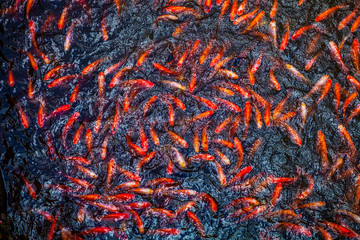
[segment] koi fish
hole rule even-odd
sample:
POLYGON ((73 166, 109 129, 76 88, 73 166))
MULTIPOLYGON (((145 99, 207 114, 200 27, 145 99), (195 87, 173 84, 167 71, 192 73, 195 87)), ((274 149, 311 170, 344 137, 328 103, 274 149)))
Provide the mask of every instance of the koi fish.
POLYGON ((327 19, 328 17, 332 15, 337 11, 347 6, 343 4, 339 4, 341 5, 338 5, 334 7, 332 7, 319 14, 315 19, 316 23, 317 22, 327 19))

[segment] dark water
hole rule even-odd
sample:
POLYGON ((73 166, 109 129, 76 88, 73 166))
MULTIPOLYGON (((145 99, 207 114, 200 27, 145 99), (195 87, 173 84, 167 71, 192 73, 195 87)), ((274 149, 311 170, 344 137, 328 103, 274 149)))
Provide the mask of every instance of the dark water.
MULTIPOLYGON (((112 227, 111 233, 83 236, 84 239, 116 239, 120 236, 131 239, 202 239, 186 211, 192 211, 202 223, 206 234, 203 238, 216 239, 316 239, 324 238, 314 226, 320 226, 330 233, 334 239, 346 239, 345 235, 324 224, 324 220, 352 230, 355 238, 359 238, 360 223, 340 211, 344 210, 359 215, 359 186, 358 158, 338 130, 338 124, 344 124, 357 150, 360 124, 357 116, 346 125, 342 110, 347 97, 357 91, 347 80, 347 75, 332 57, 328 44, 330 40, 339 45, 348 36, 340 52, 351 76, 360 78, 351 58, 351 47, 354 39, 358 37, 358 30, 351 33, 350 28, 357 16, 343 30, 338 30, 338 24, 356 8, 356 3, 352 1, 325 20, 315 23, 316 16, 327 9, 345 2, 335 1, 305 1, 300 7, 295 0, 287 1, 279 0, 276 17, 278 46, 286 30, 286 23, 290 22, 290 36, 301 27, 314 23, 319 30, 312 29, 296 40, 291 40, 283 52, 252 32, 241 33, 250 22, 235 27, 228 17, 233 0, 219 25, 221 7, 213 1, 210 13, 205 13, 198 1, 172 1, 171 5, 185 6, 196 10, 198 17, 191 14, 175 14, 178 20, 160 21, 153 27, 156 18, 166 13, 167 1, 120 1, 120 13, 116 9, 115 1, 86 1, 90 12, 89 17, 80 1, 35 1, 26 20, 26 1, 15 11, 2 11, 0 43, 1 117, 0 131, 1 137, 0 219, 1 239, 47 239, 52 223, 33 210, 40 209, 49 213, 54 217, 58 214, 54 239, 67 239, 61 233, 66 229, 74 236, 87 229, 98 226, 112 227), (141 156, 130 149, 125 136, 130 135, 132 142, 140 146, 139 121, 143 125, 150 145, 147 153, 157 151, 156 157, 144 165, 140 172, 142 188, 152 179, 164 177, 173 179, 177 183, 170 189, 189 189, 197 191, 197 196, 168 195, 166 187, 160 194, 138 195, 129 202, 150 202, 153 208, 164 208, 174 212, 190 201, 195 201, 196 205, 172 219, 151 215, 145 210, 135 210, 142 220, 145 230, 141 234, 133 217, 119 222, 94 220, 110 213, 74 196, 96 194, 107 197, 106 183, 108 163, 113 158, 118 166, 134 173, 141 156), (240 139, 245 154, 241 167, 252 166, 252 170, 243 181, 262 173, 261 178, 240 191, 221 185, 214 162, 202 161, 187 162, 187 167, 182 169, 174 159, 174 146, 186 160, 197 154, 193 148, 194 131, 202 138, 202 127, 206 124, 210 148, 206 151, 200 146, 200 153, 212 154, 222 167, 228 182, 238 171, 231 173, 237 162, 237 151, 210 141, 216 139, 226 139, 234 144, 234 137, 240 139), (253 97, 246 99, 236 92, 232 97, 215 90, 214 86, 225 87, 224 82, 237 84, 245 89, 251 89, 271 104, 271 112, 292 91, 282 113, 295 111, 296 115, 288 123, 302 138, 302 147, 293 142, 287 131, 272 120, 269 126, 257 127, 255 120, 255 104, 263 115, 265 110, 253 97), (145 79, 155 84, 151 89, 120 85, 111 89, 109 85, 114 74, 122 68, 135 66, 138 59, 149 47, 153 49, 142 65, 126 73, 122 81, 133 79, 145 79), (242 206, 226 207, 233 201, 242 197, 251 197, 259 202, 259 206, 267 206, 267 210, 250 220, 240 221, 247 213, 235 218, 228 217, 242 206), (302 99, 319 79, 326 74, 332 79, 331 89, 323 100, 316 104, 323 88, 304 101, 308 110, 306 121, 302 126, 301 107, 302 99), (270 175, 277 177, 300 177, 295 181, 283 184, 280 198, 272 210, 271 201, 276 183, 266 184, 260 192, 253 192, 270 175), (234 57, 221 68, 236 72, 239 78, 235 80, 214 73, 209 61, 226 46, 223 58, 234 57), (93 72, 54 88, 46 87, 54 78, 80 73, 88 64, 108 56, 93 72), (71 110, 48 119, 40 129, 37 119, 41 98, 45 101, 46 116, 61 105, 71 104, 71 110), (63 156, 78 156, 90 159, 92 163, 86 166, 99 176, 92 179, 67 162, 63 156), (324 202, 324 206, 316 208, 297 208, 294 203, 298 194, 306 189, 309 184, 308 175, 316 182, 311 193, 297 204, 324 202), (124 64, 116 71, 106 76, 104 98, 99 98, 98 73, 125 58, 124 64), (236 116, 240 116, 241 122, 234 136, 229 135, 229 126, 220 134, 215 133, 216 126, 233 114, 231 127, 236 116), (213 101, 218 107, 210 117, 196 122, 190 122, 193 117, 211 109, 191 96, 193 94, 213 101), (322 159, 316 146, 319 129, 324 133, 327 145, 328 169, 323 168, 322 159), (29 31, 29 19, 35 22, 38 47, 51 61, 47 65, 36 52, 29 31), (63 129, 70 116, 79 111, 80 116, 68 133, 66 150, 61 139, 63 129), (283 228, 273 228, 280 222, 289 222, 305 228, 312 233, 312 237, 283 228), (247 70, 263 51, 264 57, 258 71, 254 74, 256 82, 250 86, 247 70), (186 49, 197 40, 201 42, 198 51, 186 59, 182 67, 177 67, 177 62, 186 49), (45 74, 54 67, 71 62, 73 67, 65 69, 49 81, 44 80, 45 74), (64 42, 68 29, 77 18, 80 22, 75 26, 70 51, 64 51, 64 42), (312 84, 306 84, 289 72, 280 62, 290 64, 299 70, 312 84), (334 99, 335 82, 343 89, 339 111, 340 117, 336 117, 334 99), (181 231, 177 236, 161 236, 152 234, 151 229, 175 228, 181 231), (247 100, 252 103, 251 118, 247 136, 245 136, 244 107, 247 100), (110 134, 118 100, 121 110, 119 127, 115 134, 110 134), (271 211, 292 210, 301 217, 291 218, 271 216, 271 211), (190 146, 185 148, 170 139, 167 129, 181 136, 190 146), (182 77, 164 74, 153 67, 154 62, 180 73, 182 77), (216 201, 218 210, 212 211, 207 201, 198 200, 202 193, 207 193, 216 201), (274 90, 269 83, 269 72, 273 66, 281 91, 274 90), (65 175, 87 181, 95 187, 86 189, 68 180, 65 175), (63 29, 59 30, 57 25, 61 14, 67 5, 71 6, 63 29), (18 171, 35 187, 37 199, 32 199, 18 171), (199 63, 199 57, 212 39, 213 43, 209 56, 203 65, 199 63), (233 102, 241 108, 241 113, 230 111, 217 97, 233 102), (101 26, 102 16, 106 16, 109 40, 103 41, 101 26), (150 123, 155 123, 155 130, 160 139, 160 145, 155 145, 150 136, 150 123), (28 55, 19 49, 26 50, 35 56, 39 68, 36 72, 30 65, 28 55), (85 127, 80 142, 74 146, 72 139, 82 123, 85 127), (92 155, 88 150, 84 134, 88 128, 92 131, 92 155), (127 93, 131 95, 136 89, 140 89, 131 100, 129 110, 125 113, 123 106, 127 93), (29 128, 25 129, 20 120, 18 106, 23 109, 29 121, 29 128), (163 94, 171 94, 185 104, 186 110, 182 110, 163 94), (143 111, 146 102, 155 95, 159 96, 144 118, 143 111), (304 70, 306 62, 318 53, 322 54, 308 72, 304 70), (168 110, 169 101, 175 112, 174 126, 169 125, 168 110), (345 159, 343 165, 327 180, 329 174, 340 157, 345 159), (230 165, 224 165, 214 150, 218 149, 230 159, 230 165), (64 192, 48 186, 60 184, 73 188, 75 192, 64 192), (197 75, 196 87, 192 93, 188 90, 193 70, 197 75), (309 45, 318 32, 321 34, 313 52, 307 53, 309 45), (106 137, 108 142, 106 159, 101 159, 100 151, 106 137), (68 102, 72 92, 79 83, 79 92, 75 103, 68 102), (41 29, 47 17, 53 14, 54 18, 46 32, 41 29), (173 31, 183 22, 188 22, 182 33, 174 37, 173 31), (11 88, 8 83, 9 65, 15 77, 15 85, 11 88), (179 83, 188 89, 183 90, 167 85, 163 80, 179 83), (48 135, 56 153, 53 160, 48 152, 48 135), (98 133, 94 133, 95 122, 102 111, 101 126, 98 133), (257 139, 262 139, 260 147, 250 156, 249 152, 257 139), (85 205, 86 213, 82 222, 77 218, 80 207, 85 205), (29 79, 33 82, 34 94, 32 99, 28 97, 29 79), (175 165, 172 175, 166 172, 169 161, 174 161, 175 165), (342 177, 350 169, 352 174, 342 177), (247 48, 249 53, 241 55, 247 48)), ((274 1, 249 1, 244 13, 252 12, 258 4, 265 14, 256 30, 269 38, 270 11, 274 1)), ((116 170, 110 182, 110 189, 130 180, 116 170)), ((357 97, 347 108, 346 117, 353 112, 359 101, 357 97)), ((0 2, 1 9, 13 8, 14 1, 0 2)), ((129 213, 128 209, 118 210, 129 213)))

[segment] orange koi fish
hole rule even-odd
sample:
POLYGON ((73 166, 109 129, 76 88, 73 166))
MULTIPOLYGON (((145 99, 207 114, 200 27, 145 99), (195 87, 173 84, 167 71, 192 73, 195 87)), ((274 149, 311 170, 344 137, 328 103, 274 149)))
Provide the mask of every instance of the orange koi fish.
POLYGON ((306 208, 315 210, 320 208, 324 206, 325 206, 325 202, 321 201, 317 202, 313 202, 309 203, 296 206, 296 208, 306 208))
POLYGON ((253 104, 255 111, 255 118, 256 124, 258 129, 261 129, 263 125, 261 112, 260 111, 256 105, 254 104, 253 104))
POLYGON ((306 26, 305 26, 299 29, 295 32, 294 33, 291 38, 291 40, 295 40, 302 36, 304 33, 316 27, 313 25, 308 25, 306 26))
POLYGON ((43 98, 41 98, 40 101, 40 105, 38 113, 38 125, 40 128, 44 126, 45 116, 45 102, 43 98))
POLYGON ((234 0, 230 11, 230 20, 233 21, 234 21, 235 18, 237 14, 237 10, 238 8, 237 4, 237 0, 234 0))
POLYGON ((154 128, 154 124, 153 122, 150 126, 150 135, 154 144, 157 145, 159 145, 160 141, 159 138, 156 133, 154 128))
POLYGON ((318 58, 321 54, 321 52, 317 53, 314 57, 307 61, 305 68, 306 71, 310 70, 310 69, 315 63, 318 58))
POLYGON ((193 67, 192 69, 191 78, 189 85, 189 91, 192 93, 194 90, 196 86, 197 77, 196 76, 196 71, 193 67))
POLYGON ((304 227, 300 225, 288 222, 280 222, 271 226, 271 229, 275 229, 282 228, 290 230, 291 232, 298 233, 304 235, 308 237, 311 237, 312 235, 311 231, 304 227))
POLYGON ((216 110, 218 109, 217 105, 211 101, 205 98, 199 97, 201 96, 192 95, 190 95, 198 101, 202 103, 206 106, 215 111, 216 110))
POLYGON ((73 144, 76 145, 80 140, 81 135, 85 126, 84 123, 80 125, 74 136, 73 140, 73 144))
POLYGON ((46 81, 55 76, 62 70, 66 68, 71 67, 74 65, 72 64, 62 64, 64 65, 60 65, 56 67, 55 67, 49 71, 45 74, 44 79, 46 81))
POLYGON ((166 102, 166 103, 168 107, 168 117, 170 126, 174 126, 175 118, 175 114, 174 109, 171 103, 167 101, 166 102))
POLYGON ((298 70, 293 66, 289 64, 285 64, 286 68, 296 77, 304 82, 308 84, 310 84, 310 81, 298 70))
POLYGON ((235 25, 239 25, 241 23, 245 22, 255 16, 255 14, 259 11, 260 7, 258 5, 253 11, 239 17, 233 21, 234 26, 235 25))
MULTIPOLYGON (((116 86, 117 84, 118 86, 119 81, 124 77, 125 73, 133 69, 132 67, 124 67, 124 68, 117 72, 114 76, 110 82, 110 88, 112 88, 116 86)), ((118 64, 122 64, 120 61, 118 64)), ((114 64, 113 66, 115 66, 114 64)))
POLYGON ((324 99, 327 94, 330 90, 331 88, 332 80, 330 79, 328 79, 324 87, 323 91, 320 96, 316 103, 317 104, 324 99))
POLYGON ((218 97, 214 97, 215 100, 219 102, 219 103, 223 105, 230 110, 236 112, 241 112, 241 108, 235 104, 229 101, 218 97))
POLYGON ((230 4, 230 0, 225 0, 222 5, 220 12, 219 19, 219 25, 221 21, 228 8, 230 4))
POLYGON ((16 104, 16 106, 17 106, 20 119, 21 123, 25 129, 29 128, 29 121, 27 116, 22 108, 19 104, 16 104))
POLYGON ((115 173, 116 166, 115 159, 112 158, 109 162, 108 165, 107 169, 106 186, 106 190, 104 191, 108 192, 110 188, 110 183, 112 179, 112 178, 115 173))
POLYGON ((17 174, 19 177, 24 183, 30 195, 33 199, 37 199, 37 195, 35 189, 31 183, 24 177, 20 171, 18 171, 17 174))
POLYGON ((243 32, 243 33, 253 29, 254 28, 258 26, 262 19, 265 14, 265 11, 261 11, 261 12, 257 14, 257 15, 249 25, 248 25, 243 32))
POLYGON ((187 14, 195 16, 197 18, 199 18, 199 15, 195 9, 189 7, 177 6, 170 6, 165 8, 165 10, 171 14, 187 14))
POLYGON ((52 111, 47 117, 47 119, 51 119, 51 118, 63 113, 64 113, 70 110, 71 106, 72 105, 66 104, 64 105, 63 105, 52 111))
POLYGON ((66 17, 67 19, 68 12, 71 6, 70 4, 67 4, 64 8, 61 15, 59 20, 58 23, 58 28, 59 30, 63 29, 64 26, 66 22, 66 17))
POLYGON ((243 13, 247 4, 247 1, 249 0, 244 0, 239 6, 236 13, 237 13, 238 16, 241 16, 243 13))
POLYGON ((181 23, 175 30, 172 35, 172 36, 176 38, 177 36, 178 38, 178 35, 182 33, 186 27, 190 24, 190 21, 186 21, 182 23, 181 23))
POLYGON ((227 186, 231 185, 243 180, 250 172, 252 170, 252 166, 248 166, 242 169, 229 181, 228 180, 227 186))
POLYGON ((281 86, 277 80, 274 74, 274 67, 271 67, 269 75, 269 82, 272 87, 278 91, 282 90, 281 89, 281 86))
POLYGON ((249 127, 249 125, 251 117, 251 105, 249 101, 248 100, 245 104, 244 111, 244 123, 245 127, 244 134, 244 138, 246 138, 248 129, 249 127))
POLYGON ((209 13, 211 9, 212 5, 212 0, 205 0, 204 5, 204 11, 205 13, 209 13))
POLYGON ((148 163, 150 161, 156 156, 157 152, 158 151, 154 151, 150 153, 143 157, 138 164, 136 168, 136 173, 139 174, 140 170, 144 164, 148 163))
POLYGON ((90 129, 87 129, 85 134, 86 144, 88 152, 92 155, 93 153, 92 149, 93 143, 93 138, 92 133, 90 129))
POLYGON ((67 32, 64 44, 64 50, 67 51, 70 49, 71 41, 72 43, 74 29, 76 25, 80 22, 79 19, 77 19, 73 21, 67 32))
POLYGON ((283 127, 284 127, 284 128, 287 132, 289 134, 290 138, 293 142, 299 146, 302 146, 302 140, 301 138, 294 128, 293 128, 289 125, 285 123, 281 122, 278 122, 276 123, 283 127))
POLYGON ((213 39, 211 39, 209 43, 201 55, 199 61, 200 64, 203 64, 206 60, 210 51, 212 47, 213 41, 213 39))
POLYGON ((179 75, 179 73, 169 69, 157 63, 153 63, 154 68, 155 68, 161 72, 165 74, 172 75, 179 75))
POLYGON ((343 125, 339 124, 338 127, 338 129, 340 133, 346 142, 348 146, 349 146, 351 150, 351 154, 354 155, 356 153, 356 149, 354 144, 350 135, 346 129, 343 125))
POLYGON ((109 67, 104 71, 104 75, 106 75, 110 74, 115 71, 119 68, 126 62, 128 55, 128 54, 123 58, 125 59, 123 59, 117 63, 109 67))
POLYGON ((199 137, 196 130, 194 131, 193 146, 194 150, 197 154, 200 150, 200 142, 199 137))
POLYGON ((73 74, 75 75, 69 75, 58 78, 54 80, 49 84, 48 85, 47 84, 48 88, 52 88, 60 86, 66 83, 67 82, 68 82, 77 78, 79 78, 82 76, 78 74, 73 74))
POLYGON ((98 178, 98 175, 96 173, 89 169, 82 166, 76 165, 75 166, 78 170, 82 172, 91 178, 94 179, 98 178))
POLYGON ((219 134, 220 133, 223 131, 226 126, 230 123, 232 119, 232 115, 230 115, 230 116, 223 121, 223 122, 218 125, 215 131, 215 133, 219 134))
POLYGON ((29 29, 32 42, 35 48, 38 48, 38 45, 36 40, 36 36, 35 23, 31 20, 29 23, 29 29))
POLYGON ((263 213, 264 213, 267 208, 267 205, 261 205, 256 207, 245 216, 241 219, 239 221, 241 222, 253 219, 257 217, 263 213))
POLYGON ((322 172, 326 172, 326 171, 328 167, 328 160, 327 151, 326 140, 324 135, 322 131, 319 130, 318 132, 317 139, 317 149, 321 157, 322 161, 322 172))
POLYGON ((277 31, 276 22, 275 20, 271 20, 269 26, 269 35, 271 36, 273 43, 274 48, 275 48, 279 47, 277 45, 277 31))
POLYGON ((350 71, 349 70, 343 61, 342 57, 341 56, 340 52, 335 42, 331 41, 329 41, 329 46, 332 56, 334 59, 346 73, 350 71))
POLYGON ((37 71, 38 69, 37 61, 36 60, 32 54, 27 51, 23 50, 27 55, 29 59, 31 67, 35 70, 37 71))
POLYGON ((178 67, 181 67, 185 61, 188 54, 190 50, 190 46, 191 45, 187 44, 187 48, 186 49, 180 58, 177 64, 178 67))
POLYGON ((74 103, 76 101, 78 94, 80 86, 80 83, 78 83, 75 87, 70 97, 70 103, 74 103))
POLYGON ((204 152, 207 152, 208 148, 208 144, 207 129, 209 122, 205 124, 202 130, 202 135, 201 144, 204 152))
POLYGON ((205 231, 200 220, 198 218, 193 212, 189 211, 187 212, 188 216, 201 236, 201 237, 205 237, 206 236, 205 231))
POLYGON ((353 23, 350 30, 352 31, 350 32, 355 32, 359 26, 360 24, 360 16, 358 16, 353 23))
POLYGON ((102 37, 104 41, 107 41, 108 39, 107 27, 106 18, 105 11, 102 17, 101 25, 102 37))
POLYGON ((263 116, 264 122, 266 126, 269 126, 270 125, 271 117, 271 104, 267 104, 265 107, 264 113, 263 116))
POLYGON ((274 207, 279 199, 280 199, 280 197, 282 189, 282 183, 277 183, 277 185, 276 185, 274 190, 273 193, 272 197, 271 202, 272 207, 274 207))
POLYGON ((181 168, 186 168, 187 165, 185 160, 183 156, 181 154, 176 148, 171 146, 171 148, 174 154, 172 155, 175 157, 171 159, 173 160, 177 163, 178 163, 181 168))
POLYGON ((162 15, 156 18, 153 24, 153 28, 155 29, 158 22, 161 21, 170 21, 170 20, 174 21, 178 20, 178 17, 174 15, 168 14, 164 14, 166 15, 162 15))
POLYGON ((76 112, 72 114, 65 125, 62 131, 62 141, 65 148, 67 148, 66 141, 67 136, 68 132, 73 126, 77 120, 79 118, 80 114, 79 112, 76 112))
POLYGON ((347 107, 350 105, 353 100, 355 100, 355 98, 359 95, 357 94, 359 93, 355 92, 353 93, 344 101, 343 106, 343 116, 345 119, 345 115, 347 107))
POLYGON ((272 19, 276 16, 278 5, 278 0, 274 0, 273 6, 272 7, 270 11, 270 18, 272 19))
POLYGON ((15 83, 15 79, 11 68, 9 65, 8 72, 8 83, 10 87, 13 87, 15 83))
POLYGON ((357 71, 360 72, 359 61, 359 42, 357 38, 356 37, 353 41, 351 48, 351 56, 353 63, 354 66, 357 71))
POLYGON ((251 69, 251 73, 253 74, 256 73, 256 72, 259 68, 261 64, 264 52, 262 51, 257 59, 253 65, 251 69))
POLYGON ((137 145, 133 143, 132 142, 130 136, 126 134, 126 140, 129 147, 130 148, 135 151, 135 153, 139 155, 144 156, 146 155, 146 151, 145 151, 140 147, 137 145))
POLYGON ((316 23, 317 22, 327 19, 329 16, 333 15, 336 11, 345 7, 347 6, 343 4, 339 4, 341 5, 338 5, 334 7, 332 7, 319 14, 315 19, 316 23))
POLYGON ((144 52, 139 58, 137 61, 136 65, 139 66, 141 66, 144 62, 153 49, 152 45, 151 47, 144 52))
POLYGON ((334 100, 335 104, 335 108, 336 116, 338 116, 338 110, 340 102, 341 94, 341 88, 339 84, 337 82, 334 87, 334 93, 335 97, 334 100))
POLYGON ((188 148, 188 144, 185 139, 184 139, 174 132, 167 130, 167 133, 172 140, 173 141, 175 142, 184 148, 188 148))
POLYGON ((323 223, 328 227, 341 235, 347 237, 351 237, 351 238, 355 236, 355 234, 353 232, 346 228, 340 225, 330 222, 327 221, 323 219, 323 223))
POLYGON ((237 92, 241 96, 246 99, 250 97, 250 96, 249 92, 244 89, 238 85, 237 85, 233 83, 227 82, 223 82, 224 85, 230 88, 231 88, 237 92))
POLYGON ((237 162, 235 166, 231 172, 234 172, 241 167, 243 160, 244 155, 243 148, 241 141, 237 138, 235 136, 234 141, 234 146, 237 152, 237 162))
POLYGON ((285 33, 282 39, 280 46, 280 50, 283 51, 284 51, 287 46, 290 36, 290 25, 288 21, 285 26, 285 33))
POLYGON ((346 121, 346 125, 347 124, 356 116, 360 113, 360 104, 356 106, 352 111, 350 115, 346 121))
POLYGON ((101 58, 91 63, 82 70, 81 74, 83 75, 87 75, 93 73, 100 64, 105 61, 109 59, 109 57, 105 57, 101 58))
POLYGON ((239 76, 234 72, 230 70, 224 69, 220 69, 219 68, 218 73, 230 79, 234 79, 235 80, 239 78, 239 76))
POLYGON ((357 9, 358 11, 358 5, 354 10, 353 12, 352 12, 340 22, 338 26, 338 30, 340 30, 344 28, 356 15, 357 9))
POLYGON ((219 69, 227 63, 234 57, 232 56, 228 56, 230 57, 227 57, 220 61, 214 66, 214 70, 215 70, 213 74, 212 73, 211 77, 216 74, 219 69))
POLYGON ((277 119, 280 115, 282 112, 283 108, 285 105, 287 101, 290 97, 292 92, 292 89, 290 89, 287 95, 277 106, 274 110, 273 113, 272 117, 273 119, 277 119))
POLYGON ((218 63, 221 59, 224 54, 226 48, 224 46, 219 53, 214 57, 210 63, 210 67, 212 67, 218 63))

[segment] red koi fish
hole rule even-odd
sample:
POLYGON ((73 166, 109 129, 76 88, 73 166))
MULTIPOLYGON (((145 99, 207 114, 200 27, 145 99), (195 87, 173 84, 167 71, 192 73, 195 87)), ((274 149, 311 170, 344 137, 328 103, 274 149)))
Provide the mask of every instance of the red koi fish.
POLYGON ((55 67, 49 71, 45 74, 44 79, 46 81, 50 79, 51 78, 55 77, 61 70, 72 67, 74 65, 72 64, 62 64, 64 65, 60 65, 56 67, 55 67))
POLYGON ((33 199, 37 199, 37 196, 34 186, 24 177, 20 171, 17 171, 17 174, 19 177, 24 183, 30 195, 33 199))
POLYGON ((67 148, 66 141, 67 136, 68 132, 73 126, 77 120, 79 118, 80 114, 79 112, 76 112, 72 114, 65 125, 62 132, 62 141, 65 148, 67 148))
POLYGON ((349 70, 343 61, 342 57, 341 56, 340 52, 337 46, 333 41, 329 41, 329 45, 332 56, 334 59, 346 73, 350 71, 349 70))
POLYGON ((285 28, 286 29, 280 45, 280 50, 283 51, 284 51, 287 46, 289 40, 290 34, 290 26, 289 22, 287 22, 285 28))
POLYGON ((27 116, 22 108, 19 104, 16 104, 16 106, 17 106, 20 119, 21 123, 25 129, 29 128, 29 121, 27 116))
POLYGON ((341 5, 338 5, 334 7, 332 7, 319 14, 315 19, 316 23, 317 22, 327 19, 328 17, 332 15, 337 11, 347 6, 343 4, 339 4, 341 5))
POLYGON ((48 88, 52 88, 57 87, 63 85, 68 82, 81 77, 81 75, 77 74, 73 74, 75 75, 69 75, 58 78, 54 80, 49 84, 47 86, 48 88))
POLYGON ((84 75, 88 75, 94 72, 101 63, 109 59, 109 57, 104 57, 102 58, 101 58, 91 63, 82 70, 81 74, 84 75))
POLYGON ((73 34, 75 26, 80 22, 79 19, 76 19, 71 25, 68 30, 65 38, 64 46, 64 50, 67 51, 70 49, 70 46, 73 38, 73 34))
POLYGON ((358 11, 358 5, 354 10, 353 12, 352 12, 340 22, 338 26, 338 30, 340 30, 344 28, 356 15, 357 9, 358 11))
POLYGON ((206 236, 205 231, 201 222, 198 218, 193 212, 189 211, 188 212, 188 216, 194 225, 196 229, 202 237, 205 237, 206 236))

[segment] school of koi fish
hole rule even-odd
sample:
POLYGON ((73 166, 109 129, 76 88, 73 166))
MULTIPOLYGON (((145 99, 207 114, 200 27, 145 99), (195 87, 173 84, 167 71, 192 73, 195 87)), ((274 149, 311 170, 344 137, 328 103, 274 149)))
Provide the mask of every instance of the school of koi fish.
POLYGON ((0 239, 295 239, 360 239, 360 166, 358 162, 360 102, 358 96, 360 89, 359 40, 360 13, 358 2, 287 0, 110 0, 104 1, 82 0, 51 1, 47 0, 8 0, 0 3, 1 111, 1 133, 0 239))

